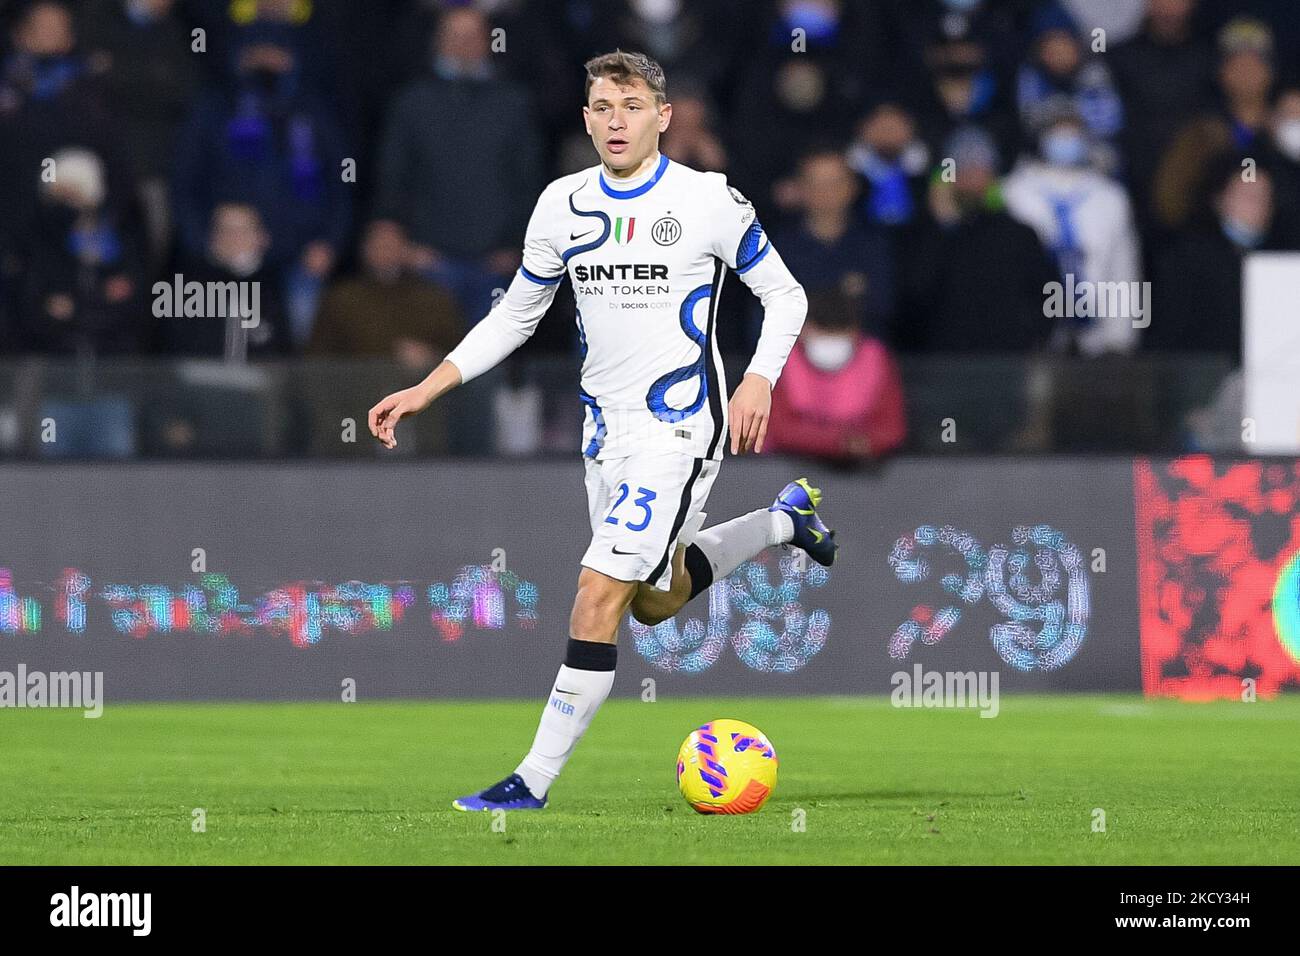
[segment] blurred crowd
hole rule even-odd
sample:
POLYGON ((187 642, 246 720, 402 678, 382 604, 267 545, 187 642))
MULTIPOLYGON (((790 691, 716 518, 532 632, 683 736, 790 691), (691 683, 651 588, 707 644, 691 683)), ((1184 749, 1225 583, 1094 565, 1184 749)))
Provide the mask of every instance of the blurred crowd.
MULTIPOLYGON (((665 67, 674 114, 662 151, 693 167, 721 171, 756 203, 767 231, 811 297, 809 325, 793 359, 785 403, 842 404, 863 448, 887 449, 903 439, 895 353, 1012 353, 1100 356, 1147 350, 1241 354, 1241 259, 1250 251, 1300 248, 1300 17, 1290 0, 370 0, 33 0, 0 3, 5 38, 0 77, 0 355, 375 356, 427 371, 485 313, 518 265, 523 230, 538 193, 549 179, 597 162, 581 122, 584 60, 615 47, 645 51, 665 67), (242 336, 216 317, 159 314, 153 285, 179 274, 187 281, 259 281, 261 322, 242 336), (1127 316, 1048 315, 1044 287, 1069 282, 1150 283, 1149 328, 1127 316)), ((756 304, 733 279, 724 297, 723 352, 742 356, 757 338, 756 304)), ((572 354, 576 341, 570 298, 563 294, 527 349, 572 354)))

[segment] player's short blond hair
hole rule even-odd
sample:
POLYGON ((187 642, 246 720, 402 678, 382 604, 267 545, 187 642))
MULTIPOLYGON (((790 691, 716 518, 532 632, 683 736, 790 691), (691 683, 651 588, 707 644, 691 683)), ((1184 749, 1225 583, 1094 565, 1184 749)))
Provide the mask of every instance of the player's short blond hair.
POLYGON ((620 86, 628 85, 635 79, 642 79, 654 95, 657 106, 666 103, 666 81, 663 69, 657 62, 644 53, 617 50, 593 58, 585 63, 586 76, 584 92, 584 98, 589 99, 592 85, 598 78, 607 77, 620 86))

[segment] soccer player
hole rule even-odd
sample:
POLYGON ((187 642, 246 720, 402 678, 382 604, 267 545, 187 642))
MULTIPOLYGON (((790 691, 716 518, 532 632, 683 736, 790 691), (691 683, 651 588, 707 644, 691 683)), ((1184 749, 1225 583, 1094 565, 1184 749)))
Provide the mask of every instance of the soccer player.
POLYGON ((582 358, 580 398, 585 405, 583 442, 592 540, 582 560, 565 658, 548 698, 531 748, 513 773, 492 787, 452 803, 459 810, 538 809, 613 685, 618 625, 627 611, 647 626, 660 623, 765 548, 785 544, 801 548, 822 566, 833 563, 838 545, 816 511, 821 493, 802 478, 788 484, 771 505, 703 530, 704 507, 729 439, 732 455, 762 450, 774 386, 806 317, 806 295, 765 236, 751 203, 719 174, 697 171, 661 156, 657 142, 672 120, 662 68, 644 54, 615 51, 587 62, 585 124, 601 163, 553 182, 542 192, 527 228, 521 266, 503 297, 422 383, 385 397, 369 411, 369 430, 388 448, 396 447, 395 426, 451 389, 493 368, 532 334, 566 274, 573 285, 582 358), (729 403, 724 403, 724 382, 715 326, 724 268, 732 268, 763 303, 764 321, 755 354, 729 403))

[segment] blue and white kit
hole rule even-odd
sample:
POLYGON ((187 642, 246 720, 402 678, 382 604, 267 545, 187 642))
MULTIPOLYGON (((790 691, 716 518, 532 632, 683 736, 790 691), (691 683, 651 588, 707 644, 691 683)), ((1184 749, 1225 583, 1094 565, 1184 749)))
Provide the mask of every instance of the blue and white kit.
POLYGON ((447 357, 467 381, 495 366, 532 334, 566 273, 574 289, 582 363, 580 397, 584 406, 583 448, 593 540, 581 563, 619 580, 645 581, 665 591, 671 584, 671 558, 677 543, 688 544, 704 520, 703 508, 727 443, 727 391, 717 340, 718 299, 726 268, 733 269, 763 303, 764 319, 759 342, 747 370, 775 384, 806 318, 806 295, 765 235, 752 204, 718 173, 700 172, 660 156, 648 172, 632 180, 611 182, 599 165, 555 180, 542 192, 529 222, 520 269, 502 299, 447 357))

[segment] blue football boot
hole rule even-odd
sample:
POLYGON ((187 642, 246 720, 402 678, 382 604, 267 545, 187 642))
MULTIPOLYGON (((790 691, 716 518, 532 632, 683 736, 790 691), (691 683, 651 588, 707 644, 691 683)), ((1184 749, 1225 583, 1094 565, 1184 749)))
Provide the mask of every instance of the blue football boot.
POLYGON ((834 540, 835 532, 827 528, 815 511, 821 500, 821 490, 811 486, 806 478, 800 478, 787 485, 777 497, 769 511, 783 511, 790 515, 794 528, 794 537, 789 543, 804 550, 814 561, 823 566, 833 565, 838 546, 834 540))
POLYGON ((546 800, 536 798, 528 788, 521 776, 515 773, 491 787, 476 794, 458 798, 451 803, 454 808, 461 811, 490 811, 498 809, 513 810, 534 810, 543 809, 548 805, 546 800))

